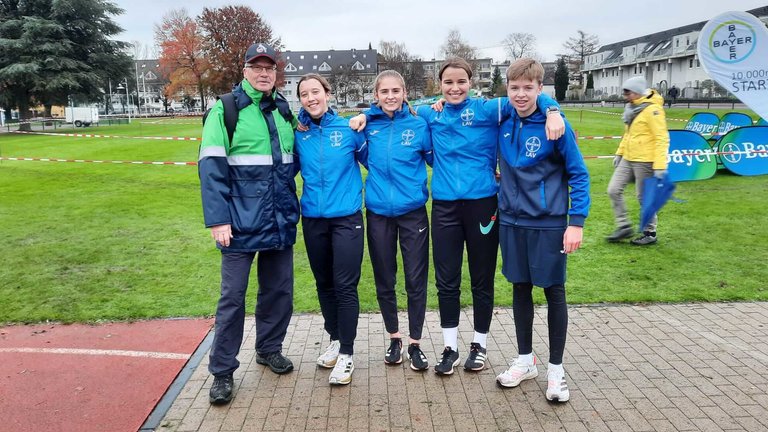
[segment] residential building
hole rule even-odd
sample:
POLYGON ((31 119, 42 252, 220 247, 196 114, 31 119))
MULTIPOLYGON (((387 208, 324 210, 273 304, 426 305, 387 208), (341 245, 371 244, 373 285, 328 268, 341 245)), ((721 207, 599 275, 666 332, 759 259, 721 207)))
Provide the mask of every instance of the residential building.
POLYGON ((327 78, 333 87, 334 100, 331 104, 340 107, 353 107, 360 103, 369 103, 373 101, 373 83, 378 71, 378 55, 376 49, 363 49, 335 50, 331 49, 326 51, 295 51, 287 50, 280 55, 284 61, 285 84, 281 92, 286 98, 294 112, 298 112, 301 105, 296 91, 296 87, 300 77, 308 73, 317 73, 327 78))
MULTIPOLYGON (((680 90, 680 98, 694 98, 720 96, 713 85, 704 85, 712 82, 710 78, 700 63, 697 53, 697 45, 700 32, 706 23, 704 21, 688 25, 602 46, 597 52, 585 58, 585 63, 582 67, 582 73, 586 84, 588 74, 592 74, 594 82, 593 94, 586 96, 598 99, 620 99, 621 85, 628 77, 640 75, 644 77, 651 87, 655 88, 665 95, 668 88, 674 85, 680 90)), ((768 6, 747 11, 768 24, 768 6)))

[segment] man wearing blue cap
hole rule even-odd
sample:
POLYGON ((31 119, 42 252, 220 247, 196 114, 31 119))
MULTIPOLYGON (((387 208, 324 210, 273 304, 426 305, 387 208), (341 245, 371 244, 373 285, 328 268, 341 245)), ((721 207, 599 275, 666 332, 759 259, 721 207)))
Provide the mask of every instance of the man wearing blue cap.
MULTIPOLYGON (((669 135, 666 123, 663 98, 657 91, 649 88, 645 79, 641 75, 627 79, 623 84, 623 95, 627 102, 623 116, 625 131, 614 157, 614 172, 608 187, 608 192, 615 217, 617 229, 605 239, 610 242, 618 242, 634 235, 623 196, 624 190, 629 183, 634 181, 638 200, 642 200, 643 180, 652 176, 663 178, 667 172, 667 156, 669 145, 669 135)), ((642 234, 630 242, 634 245, 641 246, 657 243, 656 228, 657 219, 655 214, 646 226, 642 228, 642 234)))
POLYGON ((245 55, 242 81, 215 103, 205 120, 198 164, 205 223, 221 252, 221 293, 216 312, 214 339, 210 354, 209 370, 214 379, 210 392, 210 404, 225 404, 231 401, 234 384, 233 373, 240 366, 237 358, 243 338, 245 313, 245 298, 252 262, 257 258, 258 288, 256 311, 256 362, 265 365, 279 375, 293 370, 293 363, 282 355, 282 345, 293 310, 293 245, 296 239, 296 225, 299 219, 299 206, 294 178, 293 154, 295 121, 286 100, 275 90, 277 55, 273 47, 262 42, 250 45, 245 55), (236 122, 232 131, 233 117, 236 122))

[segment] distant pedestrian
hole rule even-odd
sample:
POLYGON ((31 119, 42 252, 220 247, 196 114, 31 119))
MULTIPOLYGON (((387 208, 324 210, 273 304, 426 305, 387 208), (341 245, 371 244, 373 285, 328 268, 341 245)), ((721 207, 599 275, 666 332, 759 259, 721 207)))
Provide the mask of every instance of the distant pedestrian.
MULTIPOLYGON (((654 176, 662 178, 667 174, 667 155, 670 141, 663 104, 663 98, 654 90, 649 88, 644 78, 637 76, 626 80, 623 85, 623 95, 627 102, 623 116, 625 130, 614 158, 614 172, 608 186, 608 192, 615 218, 617 229, 605 239, 610 242, 617 242, 632 237, 635 232, 629 219, 623 195, 626 186, 634 181, 638 200, 642 201, 643 184, 645 179, 654 176)), ((642 234, 630 242, 634 245, 649 245, 657 242, 657 218, 654 214, 647 226, 642 227, 642 234)))
POLYGON ((230 140, 225 118, 230 115, 221 100, 213 106, 205 121, 198 165, 205 223, 221 252, 221 292, 216 312, 214 337, 208 368, 214 379, 210 392, 210 404, 226 404, 232 399, 233 373, 239 366, 237 355, 243 340, 246 292, 252 264, 257 255, 258 291, 255 315, 256 339, 256 362, 267 366, 278 375, 293 371, 293 363, 281 354, 282 345, 293 310, 293 250, 299 217, 299 206, 294 178, 293 150, 294 144, 293 125, 295 121, 287 102, 275 89, 277 59, 275 50, 269 45, 258 43, 247 48, 243 69, 244 79, 232 92, 238 110, 236 128, 230 140))
POLYGON ((672 104, 675 103, 679 94, 679 90, 674 84, 668 91, 667 93, 668 99, 667 98, 668 105, 671 109, 672 104))

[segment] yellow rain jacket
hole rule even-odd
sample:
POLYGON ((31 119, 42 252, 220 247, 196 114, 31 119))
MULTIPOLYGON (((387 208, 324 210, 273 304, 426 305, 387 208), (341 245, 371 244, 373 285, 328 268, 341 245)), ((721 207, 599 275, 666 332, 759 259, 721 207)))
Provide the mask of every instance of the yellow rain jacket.
POLYGON ((625 131, 618 148, 616 154, 631 162, 653 162, 653 170, 667 170, 667 155, 670 141, 666 121, 665 112, 663 108, 663 98, 654 89, 650 94, 637 99, 631 102, 633 106, 649 104, 637 114, 631 124, 625 126, 625 131))

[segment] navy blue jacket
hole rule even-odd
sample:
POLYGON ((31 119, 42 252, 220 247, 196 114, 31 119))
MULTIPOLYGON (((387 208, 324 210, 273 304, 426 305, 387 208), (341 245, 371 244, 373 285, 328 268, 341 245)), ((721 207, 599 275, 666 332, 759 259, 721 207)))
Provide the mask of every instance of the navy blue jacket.
POLYGON ((320 120, 319 124, 314 123, 307 112, 302 108, 299 113, 299 122, 310 127, 306 132, 295 132, 295 149, 298 159, 303 180, 303 190, 300 201, 302 216, 317 218, 330 218, 348 216, 362 210, 362 179, 358 163, 366 164, 367 150, 364 135, 349 128, 348 121, 329 109, 320 120))
POLYGON ((365 200, 367 209, 381 216, 392 217, 400 216, 424 206, 428 198, 426 163, 432 166, 432 147, 429 129, 425 120, 411 114, 407 105, 403 104, 402 109, 394 113, 392 119, 375 104, 366 114, 369 119, 364 132, 367 140, 368 160, 368 174, 365 184, 365 200))
POLYGON ((583 226, 590 207, 590 179, 571 126, 566 120, 566 133, 556 141, 546 140, 545 126, 546 116, 538 110, 526 118, 520 118, 516 113, 502 124, 499 135, 501 184, 499 194, 500 223, 528 228, 547 229, 562 229, 568 225, 583 226))

